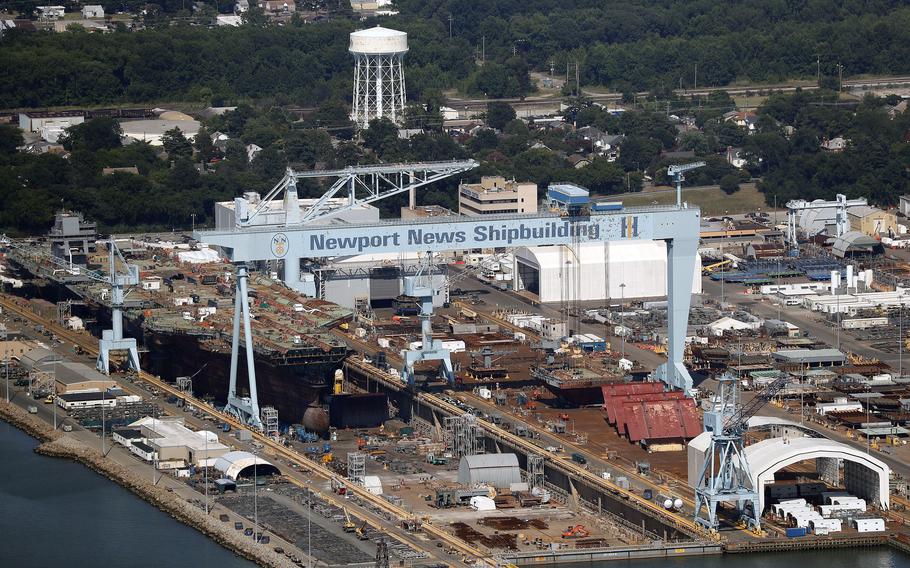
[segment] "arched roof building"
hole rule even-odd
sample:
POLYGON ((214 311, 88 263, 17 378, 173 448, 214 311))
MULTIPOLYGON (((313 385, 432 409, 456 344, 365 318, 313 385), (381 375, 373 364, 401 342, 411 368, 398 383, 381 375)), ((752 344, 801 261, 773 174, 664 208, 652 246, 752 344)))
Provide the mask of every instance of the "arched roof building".
POLYGON ((232 451, 223 455, 216 460, 214 465, 215 469, 221 472, 225 477, 235 481, 241 478, 246 478, 253 477, 254 473, 261 476, 276 475, 280 473, 277 467, 263 459, 248 452, 242 451, 232 451))

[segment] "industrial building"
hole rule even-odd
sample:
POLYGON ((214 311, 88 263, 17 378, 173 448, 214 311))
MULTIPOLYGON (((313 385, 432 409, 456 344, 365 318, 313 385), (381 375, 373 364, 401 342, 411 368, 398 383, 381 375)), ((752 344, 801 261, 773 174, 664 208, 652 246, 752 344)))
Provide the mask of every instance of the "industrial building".
POLYGON ((48 370, 54 375, 56 393, 74 393, 90 391, 105 391, 116 387, 118 383, 94 369, 80 363, 67 361, 63 361, 52 365, 48 370))
POLYGON ((478 184, 461 183, 459 187, 458 205, 460 214, 470 216, 534 213, 538 212, 537 184, 530 182, 518 182, 514 180, 507 180, 501 176, 484 176, 478 184))
POLYGON ((162 138, 165 133, 176 128, 188 139, 193 138, 199 130, 200 122, 190 119, 179 119, 175 120, 161 118, 157 119, 121 121, 122 136, 128 141, 146 142, 153 146, 163 146, 162 138))
POLYGON ((895 214, 872 206, 860 206, 848 209, 848 218, 852 229, 871 236, 894 234, 898 234, 897 222, 895 214))
POLYGON ((496 488, 507 488, 511 485, 522 482, 518 459, 514 453, 494 453, 490 454, 466 455, 461 458, 458 471, 458 482, 463 485, 472 486, 479 484, 488 484, 496 488))
MULTIPOLYGON (((404 276, 414 275, 419 269, 421 254, 410 252, 408 253, 377 253, 327 259, 321 262, 309 264, 305 267, 300 283, 312 282, 314 287, 313 296, 350 308, 355 308, 360 300, 368 300, 372 307, 388 307, 396 297, 404 293, 404 276)), ((447 279, 447 266, 441 262, 436 265, 432 278, 434 292, 433 301, 434 307, 441 307, 448 299, 446 283, 447 279)))
MULTIPOLYGON (((116 396, 109 395, 104 391, 84 391, 80 392, 65 393, 57 395, 55 402, 58 406, 68 411, 80 408, 98 408, 103 407, 112 408, 117 406, 118 400, 116 396)), ((137 395, 136 399, 140 399, 137 395)))
POLYGON ((42 139, 52 143, 57 143, 60 137, 67 128, 84 123, 85 119, 85 113, 81 111, 31 111, 19 114, 19 128, 25 132, 31 132, 38 133, 42 139))
POLYGON ((95 243, 98 237, 96 223, 85 219, 81 213, 66 211, 62 211, 55 214, 54 224, 48 234, 52 253, 54 257, 72 264, 85 265, 87 261, 88 256, 96 251, 95 243))
MULTIPOLYGON (((577 246, 552 246, 522 247, 515 250, 515 269, 513 273, 513 290, 528 292, 537 296, 540 302, 583 301, 659 298, 667 296, 667 255, 665 242, 644 240, 583 243, 577 246)), ((701 294, 701 266, 697 260, 692 279, 692 294, 701 294)))
POLYGON ((181 469, 191 465, 200 466, 212 466, 215 459, 229 453, 229 448, 218 441, 218 436, 214 432, 189 430, 180 418, 159 419, 146 417, 131 424, 114 439, 127 447, 138 440, 147 445, 154 451, 154 459, 159 469, 181 469), (142 435, 138 438, 128 432, 137 431, 142 435))

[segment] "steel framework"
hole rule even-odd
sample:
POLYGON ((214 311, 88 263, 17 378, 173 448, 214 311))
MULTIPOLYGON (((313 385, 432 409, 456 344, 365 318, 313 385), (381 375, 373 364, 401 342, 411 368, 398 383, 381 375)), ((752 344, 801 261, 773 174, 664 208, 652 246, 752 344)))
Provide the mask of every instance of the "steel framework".
POLYGON ((677 203, 678 208, 682 206, 682 200, 681 183, 685 180, 684 173, 694 169, 706 166, 706 162, 701 161, 687 164, 675 165, 668 166, 667 170, 667 174, 674 179, 676 187, 677 203))
POLYGON ((359 485, 363 485, 364 481, 365 473, 366 454, 362 452, 349 452, 347 455, 347 478, 351 481, 359 485))
POLYGON ((529 454, 527 457, 527 480, 530 488, 543 488, 545 483, 544 466, 544 456, 536 454, 529 454))
POLYGON ((399 123, 403 118, 406 91, 403 67, 403 53, 377 54, 354 53, 355 60, 352 120, 361 128, 367 128, 369 121, 375 118, 387 117, 393 122, 399 123))
POLYGON ((454 457, 458 458, 468 455, 475 455, 485 453, 483 429, 478 425, 474 416, 469 414, 444 418, 444 440, 447 450, 451 451, 454 457))
POLYGON ((273 407, 267 406, 262 408, 262 416, 263 428, 267 436, 275 437, 279 437, 279 424, 278 411, 273 407))
POLYGON ((839 237, 850 231, 851 227, 847 212, 849 207, 862 206, 868 205, 866 198, 860 198, 848 200, 844 194, 837 194, 834 201, 816 201, 810 202, 801 199, 788 201, 786 205, 788 212, 788 221, 787 240, 791 251, 798 250, 798 242, 797 233, 798 225, 797 214, 805 211, 819 209, 836 209, 835 216, 835 236, 839 237))
POLYGON ((183 376, 181 377, 176 377, 175 381, 177 389, 183 392, 186 392, 193 396, 192 377, 188 376, 183 376))
POLYGON ((282 179, 265 195, 257 206, 245 218, 242 208, 235 210, 237 227, 249 227, 257 216, 268 209, 270 204, 281 192, 285 192, 286 225, 297 225, 334 215, 346 210, 418 188, 453 175, 475 168, 480 164, 473 160, 353 166, 335 170, 296 171, 289 168, 282 179), (306 212, 300 212, 297 184, 299 179, 336 179, 329 188, 306 212), (347 204, 336 208, 328 208, 329 200, 335 197, 340 191, 345 198, 347 204))

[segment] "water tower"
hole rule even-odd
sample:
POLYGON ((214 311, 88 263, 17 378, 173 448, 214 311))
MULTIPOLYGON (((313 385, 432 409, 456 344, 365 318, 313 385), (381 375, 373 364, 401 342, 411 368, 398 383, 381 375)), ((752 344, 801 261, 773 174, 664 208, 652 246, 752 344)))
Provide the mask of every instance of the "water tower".
POLYGON ((377 26, 377 27, 351 33, 349 50, 355 58, 352 120, 361 128, 366 128, 371 119, 385 117, 396 123, 402 122, 405 99, 405 82, 403 70, 403 56, 408 50, 406 33, 377 26))

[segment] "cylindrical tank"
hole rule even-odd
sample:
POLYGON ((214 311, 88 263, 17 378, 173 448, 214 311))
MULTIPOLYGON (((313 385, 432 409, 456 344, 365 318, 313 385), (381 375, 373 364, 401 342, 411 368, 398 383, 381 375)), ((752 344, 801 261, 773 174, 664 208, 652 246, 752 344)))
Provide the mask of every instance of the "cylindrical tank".
POLYGON ((309 431, 317 433, 325 433, 329 428, 330 421, 328 413, 322 408, 315 406, 310 406, 305 411, 302 422, 303 426, 309 431))
POLYGON ((404 53, 408 51, 407 38, 408 33, 377 26, 376 27, 351 33, 349 49, 350 53, 371 55, 404 53))
POLYGON ((678 497, 674 499, 673 504, 674 509, 678 510, 682 509, 683 505, 682 499, 678 498, 678 497))

